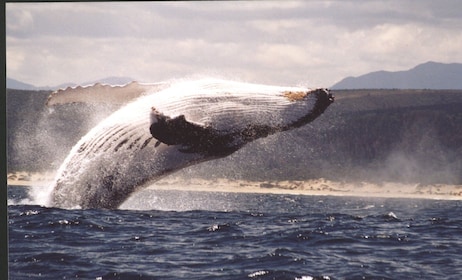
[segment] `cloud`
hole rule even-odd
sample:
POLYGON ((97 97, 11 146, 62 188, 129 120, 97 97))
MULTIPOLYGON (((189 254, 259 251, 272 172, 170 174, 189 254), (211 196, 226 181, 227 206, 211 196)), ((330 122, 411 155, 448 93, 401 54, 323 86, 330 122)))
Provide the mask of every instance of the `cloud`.
POLYGON ((40 86, 72 82, 80 83, 108 76, 130 76, 147 82, 198 74, 211 74, 264 83, 295 84, 305 83, 311 86, 329 86, 346 76, 358 75, 377 70, 404 70, 429 60, 445 62, 461 62, 462 58, 460 50, 462 21, 457 12, 462 8, 458 1, 426 1, 408 1, 283 1, 195 2, 28 3, 6 3, 7 76, 40 86))

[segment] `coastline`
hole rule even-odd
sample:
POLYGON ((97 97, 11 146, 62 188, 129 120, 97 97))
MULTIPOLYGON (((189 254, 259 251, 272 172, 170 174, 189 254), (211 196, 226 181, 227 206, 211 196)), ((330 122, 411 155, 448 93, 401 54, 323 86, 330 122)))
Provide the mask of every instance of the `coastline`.
POLYGON ((446 200, 462 200, 462 185, 430 184, 432 185, 412 184, 407 184, 391 182, 385 182, 380 184, 376 184, 368 182, 345 182, 331 181, 326 179, 296 180, 274 181, 255 181, 241 180, 219 179, 214 180, 194 179, 168 178, 157 182, 148 188, 155 190, 172 190, 195 191, 218 192, 262 193, 302 195, 325 196, 343 196, 366 197, 401 198, 439 199, 446 200))
MULTIPOLYGON (((383 182, 379 184, 367 182, 349 182, 333 181, 321 178, 308 180, 261 181, 239 180, 233 180, 224 178, 209 180, 197 178, 186 178, 169 176, 152 184, 146 189, 157 190, 173 190, 207 192, 228 192, 251 193, 286 194, 297 195, 334 196, 374 197, 393 198, 412 198, 431 199, 454 200, 462 200, 462 185, 434 184, 430 184, 426 185, 417 183, 413 184, 390 182, 383 182)), ((54 172, 15 172, 13 173, 8 173, 7 180, 8 185, 13 186, 32 186, 37 187, 46 186, 52 183, 55 175, 54 172)))
POLYGON ((9 172, 7 175, 7 185, 12 186, 45 186, 51 184, 53 181, 55 176, 55 172, 47 171, 49 172, 33 172, 21 171, 19 172, 9 172))

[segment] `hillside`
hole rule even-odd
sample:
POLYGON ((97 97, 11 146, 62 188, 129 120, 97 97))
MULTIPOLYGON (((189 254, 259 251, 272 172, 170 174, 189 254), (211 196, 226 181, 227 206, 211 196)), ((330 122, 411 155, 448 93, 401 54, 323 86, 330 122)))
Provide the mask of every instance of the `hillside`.
MULTIPOLYGON (((229 157, 201 164, 183 170, 178 174, 190 177, 270 180, 326 178, 340 180, 362 180, 451 183, 462 183, 462 91, 453 90, 333 90, 336 100, 321 117, 303 128, 265 138, 250 144, 229 157)), ((115 109, 106 105, 100 106, 77 104, 60 106, 51 109, 44 106, 48 91, 27 91, 7 90, 8 163, 9 171, 44 171, 56 169, 72 147, 89 129, 115 109)))
POLYGON ((426 62, 428 63, 421 64, 411 69, 404 71, 391 72, 387 71, 379 71, 370 73, 356 77, 348 77, 344 79, 332 86, 332 89, 462 89, 462 63, 456 63, 446 64, 434 62, 426 62))

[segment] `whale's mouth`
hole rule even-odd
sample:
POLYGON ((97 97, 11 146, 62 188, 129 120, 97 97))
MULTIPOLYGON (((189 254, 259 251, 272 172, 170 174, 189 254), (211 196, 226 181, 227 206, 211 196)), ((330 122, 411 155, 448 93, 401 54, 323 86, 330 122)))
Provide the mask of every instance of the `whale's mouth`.
POLYGON ((314 120, 322 114, 326 110, 329 105, 333 103, 335 99, 331 93, 329 89, 323 88, 319 88, 309 93, 309 95, 314 96, 316 101, 312 109, 307 113, 291 124, 283 129, 282 131, 300 127, 314 120))
POLYGON ((335 97, 330 93, 330 90, 328 90, 328 98, 331 103, 333 103, 335 101, 335 97))
POLYGON ((322 89, 317 89, 315 92, 315 94, 318 94, 318 97, 325 100, 327 102, 329 102, 329 104, 334 102, 335 98, 332 94, 330 90, 325 88, 320 88, 322 89))

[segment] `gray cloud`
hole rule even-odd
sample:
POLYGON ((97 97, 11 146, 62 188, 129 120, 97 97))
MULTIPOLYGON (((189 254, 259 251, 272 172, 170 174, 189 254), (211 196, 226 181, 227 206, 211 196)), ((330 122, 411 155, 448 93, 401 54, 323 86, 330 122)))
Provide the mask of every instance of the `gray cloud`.
POLYGON ((48 3, 6 3, 7 71, 8 76, 41 86, 59 84, 65 82, 82 82, 115 75, 134 77, 147 82, 198 74, 222 76, 257 82, 291 84, 303 83, 309 86, 329 86, 344 77, 382 69, 391 70, 402 70, 430 60, 445 62, 462 62, 462 55, 460 51, 462 18, 458 15, 462 5, 457 1, 428 1, 300 1, 174 2, 48 3))

